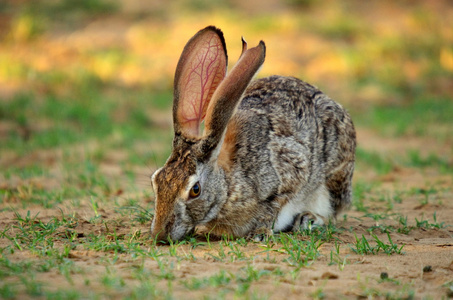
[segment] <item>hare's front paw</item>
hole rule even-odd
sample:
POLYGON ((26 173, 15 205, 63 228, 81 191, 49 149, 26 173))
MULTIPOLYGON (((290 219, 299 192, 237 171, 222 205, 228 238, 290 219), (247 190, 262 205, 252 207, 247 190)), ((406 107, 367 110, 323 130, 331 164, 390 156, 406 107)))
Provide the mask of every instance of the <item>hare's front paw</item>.
POLYGON ((269 238, 273 233, 271 229, 262 227, 249 233, 246 238, 254 242, 262 242, 269 238))
POLYGON ((292 231, 294 232, 300 230, 304 230, 319 226, 321 226, 325 224, 324 218, 318 215, 314 214, 310 212, 304 212, 295 216, 292 231))

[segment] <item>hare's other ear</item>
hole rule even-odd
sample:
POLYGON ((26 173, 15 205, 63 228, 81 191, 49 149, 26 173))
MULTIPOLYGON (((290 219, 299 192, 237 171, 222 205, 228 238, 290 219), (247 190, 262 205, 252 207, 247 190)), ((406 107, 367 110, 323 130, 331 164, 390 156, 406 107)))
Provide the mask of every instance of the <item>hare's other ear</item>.
POLYGON ((263 41, 260 41, 259 45, 253 48, 247 50, 247 43, 242 38, 243 47, 241 56, 236 64, 219 86, 212 97, 207 109, 205 123, 205 131, 203 135, 206 141, 205 149, 212 149, 218 146, 224 134, 226 127, 238 104, 245 90, 252 79, 264 62, 266 49, 263 41))
POLYGON ((173 117, 175 136, 180 134, 187 138, 196 138, 200 137, 199 131, 201 123, 204 119, 209 102, 214 92, 225 76, 227 68, 227 55, 224 37, 222 32, 213 26, 209 26, 201 30, 188 41, 181 55, 175 72, 174 89, 173 117))

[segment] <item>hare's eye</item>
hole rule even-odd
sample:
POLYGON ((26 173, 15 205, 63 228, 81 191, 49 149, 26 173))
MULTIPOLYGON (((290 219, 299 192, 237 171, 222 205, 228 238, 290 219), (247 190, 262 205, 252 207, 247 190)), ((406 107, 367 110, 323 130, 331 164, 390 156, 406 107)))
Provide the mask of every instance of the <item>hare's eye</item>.
POLYGON ((194 198, 199 196, 201 192, 201 187, 198 181, 191 189, 189 193, 190 198, 194 198))

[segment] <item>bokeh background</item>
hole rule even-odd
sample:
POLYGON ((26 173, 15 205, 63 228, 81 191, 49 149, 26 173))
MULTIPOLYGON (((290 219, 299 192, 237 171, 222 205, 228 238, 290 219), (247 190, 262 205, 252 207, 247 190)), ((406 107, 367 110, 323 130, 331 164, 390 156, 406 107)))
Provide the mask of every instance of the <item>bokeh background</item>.
MULTIPOLYGON (((164 119, 154 120, 151 110, 168 108, 171 103, 172 76, 183 45, 197 30, 211 24, 220 27, 225 32, 231 67, 239 55, 242 35, 253 45, 262 39, 267 43, 267 60, 259 76, 275 74, 292 75, 314 84, 354 112, 359 111, 358 119, 365 118, 364 126, 374 126, 377 130, 402 134, 427 134, 445 138, 449 135, 451 127, 441 126, 430 127, 427 121, 449 121, 452 110, 451 98, 453 90, 453 9, 450 1, 349 1, 277 0, 247 1, 227 0, 215 1, 197 0, 155 1, 123 0, 58 0, 48 1, 4 0, 0 5, 0 62, 1 136, 3 147, 14 142, 9 134, 14 131, 24 140, 37 139, 48 131, 54 131, 55 139, 78 139, 80 134, 98 130, 112 131, 113 123, 124 121, 127 126, 134 122, 166 123, 164 119), (377 105, 396 109, 388 116, 376 115, 371 111, 377 105), (89 117, 89 113, 99 109, 106 119, 101 122, 99 113, 89 117), (415 111, 410 117, 404 117, 404 111, 408 109, 415 111), (68 117, 67 110, 83 109, 68 117), (53 112, 40 113, 45 105, 53 112), (398 126, 389 126, 382 117, 398 126), (14 103, 20 106, 20 110, 13 109, 14 103)), ((56 146, 61 140, 55 140, 53 145, 50 141, 42 141, 43 146, 56 146)))
POLYGON ((259 76, 278 74, 296 76, 317 86, 348 109, 356 122, 359 137, 358 168, 372 174, 384 175, 401 167, 419 166, 433 166, 444 171, 452 168, 453 78, 453 6, 450 1, 350 1, 276 0, 248 1, 226 0, 216 1, 194 0, 161 1, 117 0, 57 0, 49 1, 3 0, 0 5, 0 163, 4 179, 44 176, 49 182, 72 181, 72 177, 61 164, 72 162, 67 156, 73 157, 74 168, 84 166, 87 172, 103 170, 106 175, 143 182, 143 186, 149 187, 146 176, 163 163, 170 150, 172 132, 170 115, 173 73, 184 44, 195 32, 208 25, 216 25, 224 31, 229 53, 229 65, 233 66, 240 53, 242 35, 253 46, 263 39, 267 45, 267 58, 259 76), (81 157, 85 164, 77 164, 81 157))

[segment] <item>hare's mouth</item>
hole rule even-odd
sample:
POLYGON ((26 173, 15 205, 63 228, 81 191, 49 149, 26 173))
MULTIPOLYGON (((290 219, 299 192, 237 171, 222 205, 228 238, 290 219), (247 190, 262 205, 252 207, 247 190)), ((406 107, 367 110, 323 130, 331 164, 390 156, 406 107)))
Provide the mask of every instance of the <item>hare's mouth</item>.
POLYGON ((172 241, 178 241, 182 240, 188 236, 189 236, 193 235, 194 231, 194 227, 192 226, 188 226, 184 224, 180 224, 176 223, 172 226, 169 236, 172 241))

